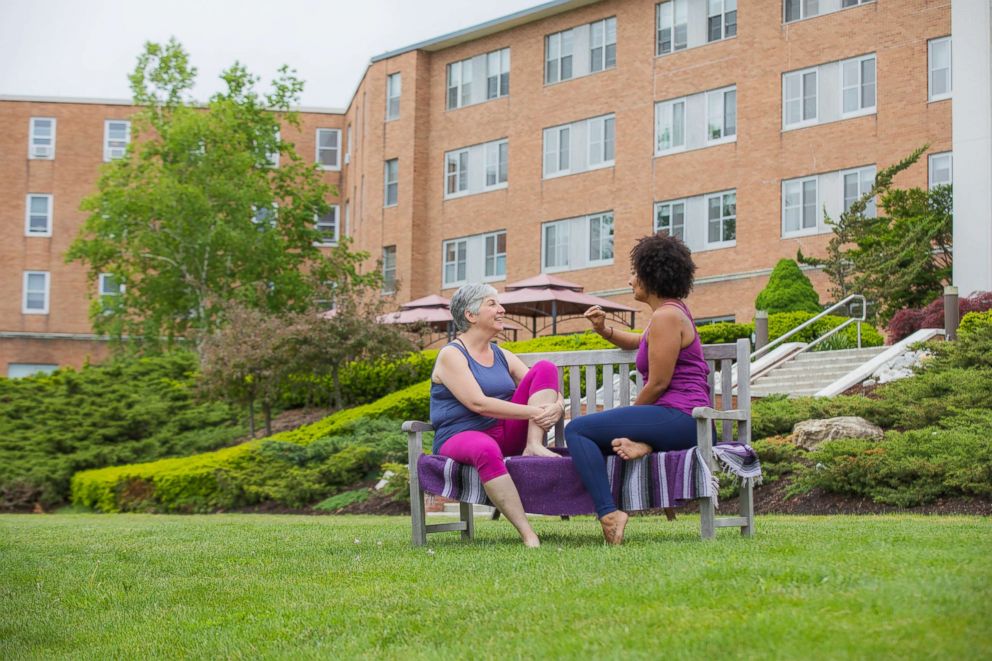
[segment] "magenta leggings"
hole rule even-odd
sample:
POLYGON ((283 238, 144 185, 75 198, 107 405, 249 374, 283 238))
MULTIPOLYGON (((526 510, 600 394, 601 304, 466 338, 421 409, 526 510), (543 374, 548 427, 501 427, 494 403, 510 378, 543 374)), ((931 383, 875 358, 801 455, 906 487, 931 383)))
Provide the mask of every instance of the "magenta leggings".
MULTIPOLYGON (((508 473, 503 460, 505 456, 520 455, 525 448, 529 420, 501 419, 485 430, 470 430, 457 433, 443 443, 437 453, 451 458, 458 462, 474 466, 479 472, 481 480, 484 483, 508 473)), ((517 387, 510 401, 517 404, 526 404, 532 395, 540 391, 550 389, 558 392, 558 370, 552 362, 542 360, 532 366, 517 387)))

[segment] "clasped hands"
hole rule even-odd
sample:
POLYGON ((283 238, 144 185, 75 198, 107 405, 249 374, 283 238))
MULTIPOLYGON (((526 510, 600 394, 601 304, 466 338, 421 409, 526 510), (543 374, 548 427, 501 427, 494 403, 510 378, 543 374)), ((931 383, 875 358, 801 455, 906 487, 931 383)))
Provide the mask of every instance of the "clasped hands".
POLYGON ((543 430, 547 431, 557 423, 564 415, 564 406, 560 400, 551 403, 537 406, 541 412, 531 417, 532 421, 543 430))

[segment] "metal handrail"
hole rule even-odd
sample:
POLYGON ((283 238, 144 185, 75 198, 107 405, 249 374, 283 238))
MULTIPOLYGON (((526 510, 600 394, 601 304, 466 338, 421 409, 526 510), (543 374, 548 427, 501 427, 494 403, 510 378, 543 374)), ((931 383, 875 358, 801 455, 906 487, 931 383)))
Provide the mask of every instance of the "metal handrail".
POLYGON ((860 294, 852 294, 781 336, 774 341, 751 353, 752 362, 771 349, 827 315, 833 311, 843 306, 847 306, 850 313, 850 301, 859 300, 861 304, 861 310, 860 317, 852 317, 808 344, 796 353, 801 353, 809 349, 853 323, 857 323, 857 346, 861 348, 862 337, 861 325, 866 319, 867 303, 865 297, 860 294))

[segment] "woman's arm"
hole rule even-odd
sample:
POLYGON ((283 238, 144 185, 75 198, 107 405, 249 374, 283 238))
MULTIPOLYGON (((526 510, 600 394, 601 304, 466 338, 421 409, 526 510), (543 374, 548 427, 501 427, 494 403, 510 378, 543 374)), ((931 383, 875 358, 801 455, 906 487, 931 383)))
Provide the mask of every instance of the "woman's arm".
MULTIPOLYGON (((511 352, 499 346, 497 350, 501 351, 506 358, 511 376, 518 386, 529 370, 527 366, 521 359, 511 352)), ((565 412, 563 396, 561 392, 557 392, 557 398, 554 405, 561 410, 546 425, 539 421, 534 421, 544 428, 548 428, 554 425, 565 412)))
POLYGON ((472 373, 464 356, 454 348, 444 349, 440 352, 434 374, 438 382, 446 386, 463 405, 473 412, 482 416, 503 419, 519 419, 526 420, 538 418, 544 413, 544 407, 517 404, 485 395, 472 373))
POLYGON ((641 338, 641 334, 620 330, 616 327, 612 326, 606 326, 606 315, 600 306, 596 305, 587 310, 584 315, 591 323, 594 331, 607 340, 619 348, 629 350, 637 349, 641 338))
POLYGON ((682 319, 678 312, 668 306, 654 311, 648 330, 648 379, 634 401, 635 405, 649 405, 654 404, 670 384, 681 347, 682 319))

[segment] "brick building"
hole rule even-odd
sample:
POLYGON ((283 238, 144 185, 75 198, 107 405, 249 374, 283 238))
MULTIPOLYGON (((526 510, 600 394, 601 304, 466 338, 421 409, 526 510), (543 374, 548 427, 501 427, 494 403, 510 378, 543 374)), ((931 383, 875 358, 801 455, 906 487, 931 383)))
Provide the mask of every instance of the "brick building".
MULTIPOLYGON (((497 287, 546 271, 583 285, 586 291, 630 304, 627 254, 637 238, 660 228, 679 234, 692 249, 699 269, 690 304, 697 318, 751 320, 754 299, 778 258, 821 253, 829 237, 822 211, 835 217, 870 184, 875 172, 927 142, 929 154, 895 181, 901 187, 951 182, 951 4, 934 0, 558 0, 468 29, 374 57, 345 112, 303 112, 303 130, 283 133, 300 151, 328 164, 327 180, 340 188, 335 227, 383 262, 389 286, 399 303, 436 292, 448 296, 463 282, 485 280, 497 287)), ((94 189, 100 163, 126 134, 127 104, 0 99, 1 152, 0 197, 8 201, 0 223, 0 368, 14 375, 38 365, 78 364, 87 353, 98 359, 104 351, 90 334, 87 297, 96 293, 79 264, 65 265, 62 256, 83 218, 78 202, 94 189)), ((820 272, 809 273, 823 296, 828 285, 820 272)))

